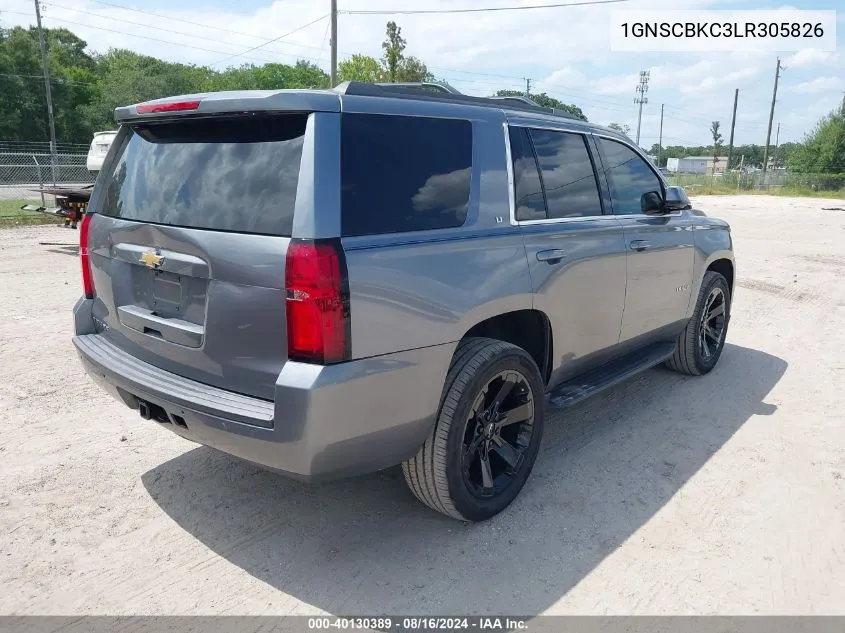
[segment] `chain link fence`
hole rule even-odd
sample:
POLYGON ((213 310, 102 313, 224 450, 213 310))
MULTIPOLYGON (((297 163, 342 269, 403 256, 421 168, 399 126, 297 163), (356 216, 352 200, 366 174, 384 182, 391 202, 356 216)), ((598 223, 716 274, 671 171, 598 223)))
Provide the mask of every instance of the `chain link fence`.
MULTIPOLYGON (((49 187, 54 185, 77 187, 92 184, 96 176, 87 170, 87 152, 75 151, 71 152, 63 151, 58 152, 53 159, 49 150, 44 151, 39 148, 28 151, 3 151, 8 145, 0 144, 0 226, 56 221, 56 217, 20 210, 24 204, 34 204, 42 207, 49 208, 57 206, 55 197, 38 191, 43 187, 49 187)), ((19 146, 12 149, 17 150, 19 146)))
POLYGON ((86 168, 87 153, 56 153, 54 165, 50 153, 22 152, 0 152, 0 200, 37 200, 42 197, 37 190, 44 186, 53 185, 68 185, 79 186, 91 184, 95 176, 86 168))
POLYGON ((845 173, 835 174, 820 174, 792 173, 781 170, 773 170, 765 173, 761 171, 749 172, 733 172, 710 174, 690 174, 670 173, 666 176, 670 184, 684 187, 692 196, 697 192, 730 193, 748 191, 767 191, 773 193, 783 192, 814 193, 836 197, 845 195, 845 173))

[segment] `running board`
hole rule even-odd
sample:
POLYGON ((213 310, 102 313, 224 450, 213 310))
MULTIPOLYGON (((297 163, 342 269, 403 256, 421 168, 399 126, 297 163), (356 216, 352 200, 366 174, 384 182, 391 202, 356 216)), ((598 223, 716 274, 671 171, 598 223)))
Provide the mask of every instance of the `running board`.
POLYGON ((662 343, 650 346, 645 349, 606 364, 574 378, 553 388, 548 397, 549 403, 552 407, 561 408, 568 408, 597 393, 622 382, 641 372, 657 365, 669 358, 674 353, 674 343, 662 343))

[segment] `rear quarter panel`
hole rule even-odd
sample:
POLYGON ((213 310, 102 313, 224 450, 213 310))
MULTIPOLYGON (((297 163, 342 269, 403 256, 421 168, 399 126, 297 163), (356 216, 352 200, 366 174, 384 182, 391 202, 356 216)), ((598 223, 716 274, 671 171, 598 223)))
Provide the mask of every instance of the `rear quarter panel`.
POLYGON ((523 241, 517 228, 509 224, 509 197, 503 113, 469 106, 449 106, 420 102, 409 105, 395 100, 379 104, 378 98, 344 103, 344 111, 386 112, 471 119, 473 127, 473 166, 468 215, 464 226, 459 228, 350 238, 343 239, 349 273, 352 355, 359 358, 448 343, 457 343, 473 325, 491 316, 532 307, 532 288, 523 241), (412 113, 401 110, 413 107, 412 113))

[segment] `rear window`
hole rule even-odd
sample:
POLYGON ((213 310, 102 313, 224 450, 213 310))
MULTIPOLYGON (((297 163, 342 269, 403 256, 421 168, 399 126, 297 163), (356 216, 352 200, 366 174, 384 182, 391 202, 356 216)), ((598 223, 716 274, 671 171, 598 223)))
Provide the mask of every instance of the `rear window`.
POLYGON ((344 236, 369 235, 459 227, 464 224, 467 214, 472 166, 472 124, 466 120, 380 115, 344 114, 342 118, 341 153, 341 170, 342 232, 344 236))
POLYGON ((143 124, 133 128, 107 185, 102 214, 135 221, 192 228, 286 236, 291 236, 294 209, 307 114, 226 118, 184 119, 177 122, 143 124))

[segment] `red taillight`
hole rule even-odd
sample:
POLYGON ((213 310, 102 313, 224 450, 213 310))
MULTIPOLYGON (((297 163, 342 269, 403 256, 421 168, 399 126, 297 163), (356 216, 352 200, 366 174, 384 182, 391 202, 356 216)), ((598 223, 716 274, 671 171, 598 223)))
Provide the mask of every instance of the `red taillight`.
POLYGON ((136 110, 138 114, 142 114, 191 110, 197 110, 201 102, 200 100, 192 100, 190 101, 181 101, 158 103, 149 103, 137 105, 136 110))
POLYGON ((92 215, 86 213, 82 218, 80 229, 80 254, 82 273, 83 286, 85 297, 89 299, 94 299, 94 286, 88 249, 89 239, 89 229, 92 215))
POLYGON ((349 296, 345 262, 341 244, 336 240, 301 241, 291 240, 287 250, 285 275, 288 357, 294 360, 324 364, 346 360, 350 357, 349 336, 349 296))

